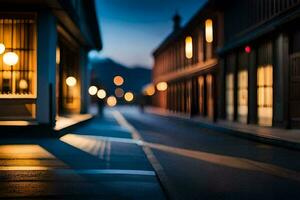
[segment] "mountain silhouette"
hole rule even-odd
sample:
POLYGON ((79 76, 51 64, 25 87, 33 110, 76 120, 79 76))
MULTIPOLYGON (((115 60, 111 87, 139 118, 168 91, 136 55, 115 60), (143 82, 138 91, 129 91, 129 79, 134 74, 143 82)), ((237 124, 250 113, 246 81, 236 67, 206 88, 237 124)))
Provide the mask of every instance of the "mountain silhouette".
POLYGON ((118 87, 122 88, 125 92, 130 91, 136 94, 140 94, 143 86, 151 82, 151 70, 146 68, 137 66, 130 68, 114 61, 111 59, 107 58, 96 61, 92 63, 92 69, 91 78, 92 84, 100 86, 106 89, 108 95, 114 95, 114 90, 118 87), (113 82, 113 78, 118 75, 124 77, 124 82, 122 86, 115 86, 113 82))

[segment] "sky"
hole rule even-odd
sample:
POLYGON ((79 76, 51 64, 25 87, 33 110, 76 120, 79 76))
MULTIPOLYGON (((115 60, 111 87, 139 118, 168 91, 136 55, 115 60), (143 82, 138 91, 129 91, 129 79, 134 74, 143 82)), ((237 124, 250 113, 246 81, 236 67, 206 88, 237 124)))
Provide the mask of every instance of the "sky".
POLYGON ((90 54, 93 59, 99 59, 108 57, 120 63, 130 67, 141 66, 141 67, 152 68, 153 62, 152 53, 154 49, 158 47, 161 42, 172 32, 173 26, 172 18, 177 10, 181 16, 183 25, 197 12, 205 0, 96 0, 96 8, 100 26, 103 45, 103 50, 99 52, 94 51, 90 54))

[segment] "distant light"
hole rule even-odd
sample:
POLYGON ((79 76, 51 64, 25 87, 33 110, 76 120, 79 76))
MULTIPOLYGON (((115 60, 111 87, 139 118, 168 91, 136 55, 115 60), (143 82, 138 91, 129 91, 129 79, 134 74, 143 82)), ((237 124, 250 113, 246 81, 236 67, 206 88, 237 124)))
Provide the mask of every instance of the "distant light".
POLYGON ((190 36, 186 37, 185 42, 185 50, 186 58, 191 59, 193 56, 193 45, 192 38, 193 37, 190 36))
POLYGON ((76 85, 77 81, 75 77, 71 76, 69 76, 68 78, 67 76, 66 83, 69 87, 74 87, 76 85))
POLYGON ((124 80, 122 76, 115 76, 113 80, 114 84, 118 86, 121 86, 124 82, 124 80))
POLYGON ((145 89, 144 94, 148 96, 151 96, 155 94, 155 88, 152 84, 150 85, 145 89))
POLYGON ((213 21, 211 19, 207 19, 205 22, 205 36, 206 42, 211 43, 213 42, 213 21))
POLYGON ((28 88, 28 84, 26 80, 22 79, 21 79, 19 83, 19 88, 22 89, 27 89, 28 88))
POLYGON ((97 96, 99 99, 104 99, 106 96, 106 91, 104 89, 100 89, 99 91, 98 89, 97 96))
POLYGON ((121 88, 117 88, 116 87, 115 92, 116 97, 121 98, 124 96, 124 90, 121 88))
POLYGON ((251 53, 251 47, 250 46, 246 46, 245 49, 246 54, 247 53, 251 53))
POLYGON ((134 94, 131 92, 126 92, 124 96, 124 99, 128 102, 129 102, 133 101, 134 97, 134 94))
POLYGON ((8 52, 4 54, 3 59, 3 60, 6 65, 12 66, 18 63, 19 58, 17 54, 13 52, 8 52))
POLYGON ((5 45, 2 43, 0 43, 0 54, 3 54, 5 51, 5 45))
POLYGON ((156 87, 158 91, 163 91, 167 90, 168 86, 169 85, 165 82, 159 82, 156 86, 156 87))
POLYGON ((3 71, 3 76, 2 74, 3 79, 11 79, 11 73, 12 75, 11 71, 3 71))
POLYGON ((58 46, 56 49, 56 64, 59 65, 60 63, 60 49, 58 46))
POLYGON ((116 106, 117 102, 117 99, 113 96, 111 96, 107 98, 107 104, 109 107, 113 107, 116 106))
POLYGON ((97 94, 98 88, 95 86, 90 86, 88 91, 91 96, 93 96, 97 94))

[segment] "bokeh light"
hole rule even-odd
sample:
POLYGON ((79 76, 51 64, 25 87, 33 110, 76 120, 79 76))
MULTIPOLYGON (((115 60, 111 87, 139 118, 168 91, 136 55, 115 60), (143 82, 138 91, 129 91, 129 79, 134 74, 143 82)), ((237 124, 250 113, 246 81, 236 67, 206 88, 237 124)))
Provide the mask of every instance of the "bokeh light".
POLYGON ((95 86, 90 86, 88 91, 91 96, 93 96, 97 94, 98 88, 95 86))
POLYGON ((153 84, 151 84, 147 86, 144 91, 144 94, 148 96, 151 96, 155 94, 155 86, 154 88, 153 84))
POLYGON ((121 86, 124 82, 124 80, 122 76, 115 76, 113 80, 114 84, 118 86, 121 86))
POLYGON ((117 101, 116 97, 112 96, 111 96, 107 98, 107 104, 109 107, 113 107, 116 106, 117 102, 117 101))
POLYGON ((104 99, 106 96, 106 91, 104 89, 100 89, 99 91, 98 89, 97 96, 99 99, 104 99))
POLYGON ((124 99, 128 102, 129 102, 133 101, 134 97, 134 94, 131 92, 126 92, 124 96, 124 99))
POLYGON ((67 76, 66 83, 69 87, 72 87, 76 85, 77 81, 75 77, 72 76, 69 76, 68 78, 67 76))
POLYGON ((19 83, 19 88, 22 89, 27 89, 28 88, 28 84, 26 80, 25 79, 21 79, 19 83))
POLYGON ((156 86, 157 90, 160 91, 166 91, 168 87, 168 84, 165 82, 159 82, 156 86))
POLYGON ((5 51, 5 45, 2 43, 0 43, 0 54, 3 54, 5 51))

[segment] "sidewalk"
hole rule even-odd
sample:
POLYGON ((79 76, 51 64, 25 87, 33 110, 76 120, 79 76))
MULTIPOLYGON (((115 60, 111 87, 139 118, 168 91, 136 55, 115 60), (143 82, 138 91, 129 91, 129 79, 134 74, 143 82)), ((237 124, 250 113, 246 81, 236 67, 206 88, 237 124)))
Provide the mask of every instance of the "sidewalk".
POLYGON ((0 188, 0 198, 53 199, 141 199, 166 199, 154 171, 137 140, 132 140, 131 133, 127 130, 119 125, 109 111, 106 111, 104 119, 95 118, 65 135, 59 139, 51 138, 33 138, 24 139, 6 138, 0 141, 0 188))
POLYGON ((198 117, 190 118, 189 116, 175 113, 164 109, 152 107, 146 108, 146 112, 162 116, 169 117, 173 117, 181 119, 188 120, 193 122, 200 123, 208 128, 215 129, 231 134, 266 143, 271 144, 277 145, 289 148, 292 148, 300 150, 300 129, 281 129, 277 128, 263 127, 256 125, 245 125, 240 123, 234 122, 230 122, 223 120, 219 120, 214 123, 206 119, 198 117))

